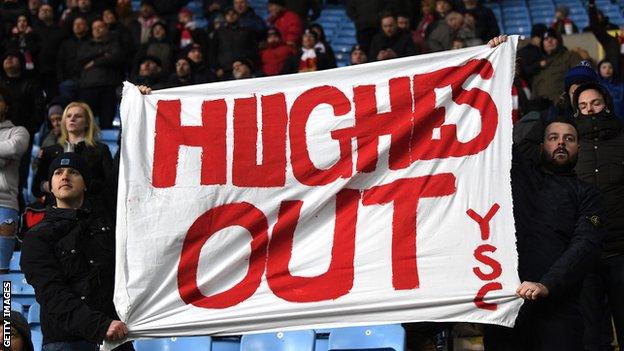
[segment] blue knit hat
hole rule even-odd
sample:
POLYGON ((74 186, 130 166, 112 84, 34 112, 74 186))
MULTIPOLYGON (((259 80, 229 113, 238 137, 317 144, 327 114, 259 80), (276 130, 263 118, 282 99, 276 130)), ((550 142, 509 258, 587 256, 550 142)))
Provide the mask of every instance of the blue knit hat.
POLYGON ((570 69, 566 74, 564 82, 565 92, 568 93, 570 88, 573 84, 580 84, 588 82, 593 82, 598 81, 598 76, 596 72, 592 67, 590 61, 583 60, 576 66, 570 69))

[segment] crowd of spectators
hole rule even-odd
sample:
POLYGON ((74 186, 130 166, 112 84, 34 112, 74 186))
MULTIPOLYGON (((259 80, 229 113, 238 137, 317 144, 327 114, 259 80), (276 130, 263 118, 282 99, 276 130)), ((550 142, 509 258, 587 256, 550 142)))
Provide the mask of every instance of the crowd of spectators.
MULTIPOLYGON (((84 156, 93 177, 89 196, 96 196, 109 186, 115 170, 115 156, 98 139, 99 130, 112 128, 120 97, 120 87, 123 80, 156 89, 222 81, 329 69, 337 66, 336 56, 322 26, 316 22, 323 8, 318 0, 268 0, 268 19, 261 18, 246 0, 202 0, 202 12, 207 26, 200 26, 187 6, 189 0, 142 0, 138 11, 133 11, 131 0, 4 0, 0 5, 0 54, 2 61, 0 76, 0 162, 2 186, 0 194, 0 272, 6 272, 14 245, 20 214, 26 205, 22 191, 31 168, 35 174, 31 191, 41 206, 50 203, 48 167, 56 156, 69 151, 84 156), (44 132, 39 142, 41 150, 36 161, 30 162, 35 133, 44 132)), ((605 58, 598 62, 584 50, 564 47, 562 36, 580 31, 568 17, 566 6, 558 6, 552 23, 533 25, 530 41, 518 51, 518 62, 511 94, 514 104, 513 121, 517 122, 532 114, 547 118, 555 110, 573 117, 578 108, 574 93, 581 84, 597 81, 603 89, 599 92, 608 98, 608 128, 617 130, 596 135, 586 132, 595 139, 621 137, 621 122, 624 117, 624 60, 619 39, 606 32, 614 27, 590 0, 588 11, 591 25, 581 30, 592 32, 605 49, 605 58)), ((351 0, 346 2, 346 12, 355 25, 357 43, 350 51, 350 65, 480 45, 501 33, 493 12, 477 0, 351 0)), ((598 184, 608 183, 607 192, 612 191, 609 207, 618 208, 609 213, 621 216, 624 160, 618 155, 608 166, 608 180, 600 178, 598 184)), ((622 229, 616 226, 608 255, 622 256, 622 229)), ((619 307, 616 325, 621 333, 624 307, 619 307)), ((599 277, 607 282, 617 278, 599 277)))

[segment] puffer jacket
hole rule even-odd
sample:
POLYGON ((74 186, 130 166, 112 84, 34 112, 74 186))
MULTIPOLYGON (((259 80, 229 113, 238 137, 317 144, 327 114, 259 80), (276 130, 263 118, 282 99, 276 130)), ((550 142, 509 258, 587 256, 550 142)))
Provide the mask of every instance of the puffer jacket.
POLYGON ((575 169, 580 179, 597 185, 604 197, 606 214, 605 226, 607 230, 607 236, 604 243, 603 255, 610 255, 624 252, 624 129, 621 120, 611 114, 601 114, 577 118, 581 146, 577 165, 575 169))
POLYGON ((5 207, 17 210, 19 208, 17 199, 19 187, 19 167, 20 159, 27 150, 29 141, 29 134, 25 127, 18 126, 16 127, 10 120, 0 121, 0 207, 5 207))
POLYGON ((94 66, 82 70, 80 80, 80 87, 114 86, 122 82, 123 76, 123 56, 120 45, 116 42, 107 40, 103 41, 96 41, 92 39, 83 45, 82 49, 78 54, 77 58, 81 65, 83 66, 92 61, 94 66))
POLYGON ((110 324, 114 319, 118 319, 113 304, 113 298, 115 257, 114 253, 115 239, 111 223, 94 211, 86 201, 80 209, 47 208, 44 219, 24 235, 20 264, 27 280, 35 289, 36 298, 41 306, 41 326, 44 339, 43 343, 85 340, 95 343, 102 342, 110 324))

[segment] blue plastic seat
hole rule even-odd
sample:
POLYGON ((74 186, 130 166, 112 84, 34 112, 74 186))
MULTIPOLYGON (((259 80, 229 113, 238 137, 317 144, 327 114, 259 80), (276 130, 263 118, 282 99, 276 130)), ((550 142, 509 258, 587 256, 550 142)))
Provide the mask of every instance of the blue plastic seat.
POLYGON ((30 307, 28 311, 28 318, 27 318, 29 325, 38 324, 36 325, 40 324, 40 307, 39 303, 35 303, 30 306, 30 307))
POLYGON ((405 351, 405 329, 399 324, 392 324, 390 325, 383 325, 355 327, 337 328, 330 331, 328 350, 368 350, 372 349, 379 350, 384 350, 405 351))
POLYGON ((549 17, 533 17, 533 25, 539 23, 550 25, 553 20, 549 17))
POLYGON ((526 28, 530 28, 531 26, 530 22, 525 20, 511 20, 509 21, 505 21, 504 24, 508 31, 523 27, 526 28))
POLYGON ((325 15, 344 15, 346 11, 343 7, 336 7, 332 8, 327 8, 323 9, 322 13, 325 15))
POLYGON ((208 336, 198 336, 196 337, 179 337, 150 339, 138 340, 134 341, 134 346, 136 351, 191 351, 189 350, 198 351, 211 351, 212 338, 208 336))
POLYGON ((212 351, 240 351, 240 336, 229 336, 227 337, 212 337, 212 351))
POLYGON ((351 27, 344 25, 337 31, 343 36, 348 36, 355 37, 356 35, 356 31, 354 27, 351 27))
POLYGON ((33 343, 34 349, 34 351, 41 351, 42 347, 43 337, 42 332, 39 330, 31 330, 31 339, 33 343))
POLYGON ((570 9, 570 16, 575 15, 583 14, 581 15, 587 15, 587 12, 585 8, 581 7, 575 7, 570 9))
POLYGON ((508 13, 503 16, 505 22, 512 21, 520 21, 529 22, 529 17, 528 13, 508 13))
POLYGON ((554 5, 553 1, 549 0, 531 0, 533 1, 529 1, 528 4, 530 6, 550 6, 554 7, 554 5))
POLYGON ((316 338, 315 343, 315 351, 328 351, 329 347, 329 336, 331 332, 332 329, 315 329, 316 338))
POLYGON ((21 272, 21 268, 19 263, 21 255, 21 251, 14 251, 9 265, 9 272, 21 272))
POLYGON ((248 351, 314 351, 315 343, 315 334, 313 330, 301 330, 299 331, 291 331, 257 334, 243 335, 241 339, 241 350, 248 351))
POLYGON ((26 282, 24 274, 20 273, 9 273, 7 274, 0 275, 0 278, 4 281, 10 281, 11 283, 12 300, 26 306, 32 305, 35 301, 35 297, 34 288, 26 282))
POLYGON ((493 10, 495 9, 499 9, 500 11, 500 4, 496 3, 488 2, 483 4, 484 6, 489 8, 493 10))
POLYGON ((510 34, 515 34, 522 35, 527 36, 525 35, 530 35, 531 31, 531 27, 527 25, 525 26, 507 27, 507 32, 510 34))
POLYGON ((332 44, 339 45, 345 45, 350 47, 356 44, 356 39, 357 38, 348 36, 350 37, 337 36, 332 43, 332 44))
POLYGON ((28 311, 28 315, 27 318, 29 326, 32 332, 33 331, 41 331, 40 312, 40 306, 39 304, 35 302, 30 307, 28 311))
POLYGON ((12 301, 11 302, 11 310, 14 311, 18 312, 24 316, 25 310, 24 306, 20 303, 12 301))
POLYGON ((117 141, 119 137, 120 131, 119 129, 105 129, 101 130, 101 140, 104 141, 111 141, 115 142, 117 141))

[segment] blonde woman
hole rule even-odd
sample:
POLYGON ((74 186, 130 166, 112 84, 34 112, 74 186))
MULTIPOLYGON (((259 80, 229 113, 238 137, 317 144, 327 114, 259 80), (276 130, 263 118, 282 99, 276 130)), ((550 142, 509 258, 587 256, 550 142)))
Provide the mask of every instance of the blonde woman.
MULTIPOLYGON (((74 152, 81 155, 87 162, 93 178, 89 192, 91 199, 96 198, 101 192, 113 169, 113 160, 108 146, 98 141, 99 129, 96 124, 93 113, 88 104, 80 102, 71 102, 64 110, 61 121, 61 135, 57 144, 42 149, 39 154, 39 166, 32 185, 32 193, 37 197, 42 197, 50 194, 49 182, 47 178, 49 165, 56 157, 65 152, 74 152)), ((47 199, 48 204, 54 203, 47 199)))

